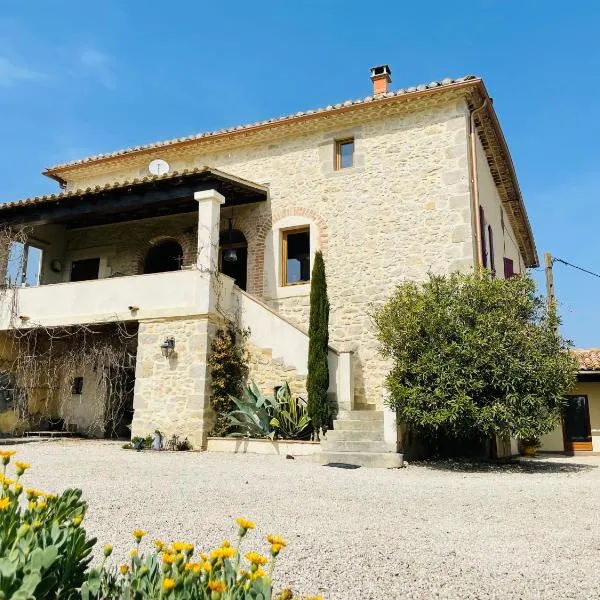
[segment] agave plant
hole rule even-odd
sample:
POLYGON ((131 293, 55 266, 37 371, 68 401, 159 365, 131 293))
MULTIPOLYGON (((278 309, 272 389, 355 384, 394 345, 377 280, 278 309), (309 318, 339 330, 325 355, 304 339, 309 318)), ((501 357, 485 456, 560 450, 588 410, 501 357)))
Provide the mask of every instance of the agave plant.
POLYGON ((229 435, 258 438, 266 438, 274 439, 276 432, 271 424, 271 420, 277 414, 278 404, 274 397, 263 395, 254 382, 244 388, 244 397, 241 399, 230 397, 238 408, 226 415, 234 431, 229 435))
POLYGON ((308 415, 307 404, 305 400, 299 397, 293 396, 286 381, 276 392, 277 412, 270 421, 270 425, 276 429, 278 437, 286 439, 301 439, 310 435, 310 418, 308 415))

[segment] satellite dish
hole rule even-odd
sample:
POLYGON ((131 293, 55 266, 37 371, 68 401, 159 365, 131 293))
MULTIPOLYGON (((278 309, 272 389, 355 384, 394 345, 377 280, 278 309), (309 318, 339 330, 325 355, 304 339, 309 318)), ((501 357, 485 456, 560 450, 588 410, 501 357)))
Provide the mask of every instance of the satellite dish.
POLYGON ((154 159, 149 163, 148 168, 149 172, 153 175, 164 175, 168 173, 170 169, 169 164, 165 160, 159 159, 154 159))

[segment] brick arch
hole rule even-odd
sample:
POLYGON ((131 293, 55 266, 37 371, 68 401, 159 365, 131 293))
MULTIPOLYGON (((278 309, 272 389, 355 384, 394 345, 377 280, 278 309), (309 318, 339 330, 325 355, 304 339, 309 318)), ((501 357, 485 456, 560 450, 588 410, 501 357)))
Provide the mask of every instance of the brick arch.
POLYGON ((163 242, 168 241, 175 241, 181 246, 183 255, 183 261, 182 268, 196 263, 196 257, 195 238, 190 233, 181 233, 174 235, 159 235, 152 238, 136 251, 136 257, 135 261, 137 274, 143 274, 146 256, 150 248, 163 242))
POLYGON ((243 232, 248 242, 248 254, 252 253, 254 257, 253 264, 248 266, 248 291, 256 296, 262 296, 263 292, 265 240, 275 223, 288 216, 298 216, 308 218, 317 225, 318 231, 319 248, 326 255, 328 247, 328 229, 326 221, 317 212, 309 208, 298 207, 277 211, 261 220, 249 233, 243 232))

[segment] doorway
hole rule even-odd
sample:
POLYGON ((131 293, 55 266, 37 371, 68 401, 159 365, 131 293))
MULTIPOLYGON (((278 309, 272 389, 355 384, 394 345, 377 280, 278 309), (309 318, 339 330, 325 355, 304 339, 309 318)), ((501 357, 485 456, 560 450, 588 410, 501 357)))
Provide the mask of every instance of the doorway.
POLYGON ((235 280, 236 285, 241 289, 245 291, 247 286, 247 271, 248 251, 246 238, 240 230, 230 229, 220 234, 219 259, 219 271, 235 280))
POLYGON ((565 450, 570 451, 592 451, 593 447, 592 442, 588 399, 587 395, 575 395, 571 396, 567 396, 567 403, 564 411, 563 424, 565 450))
POLYGON ((144 274, 148 274, 175 271, 182 269, 183 255, 183 251, 181 246, 176 240, 166 240, 151 247, 146 256, 144 263, 144 274))
POLYGON ((106 367, 104 374, 106 385, 106 393, 104 417, 104 437, 108 439, 131 439, 131 426, 134 410, 133 405, 135 381, 135 369, 131 367, 106 367))

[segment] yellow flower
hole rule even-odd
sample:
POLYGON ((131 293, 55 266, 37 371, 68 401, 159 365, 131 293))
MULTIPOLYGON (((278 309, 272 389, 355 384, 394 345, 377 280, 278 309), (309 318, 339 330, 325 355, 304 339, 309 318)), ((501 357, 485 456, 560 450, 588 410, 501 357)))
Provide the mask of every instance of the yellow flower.
POLYGON ((46 501, 38 500, 37 505, 38 508, 41 509, 45 508, 47 505, 46 501))
POLYGON ((16 483, 14 489, 15 493, 18 495, 20 495, 23 489, 23 485, 20 483, 16 483))
POLYGON ((146 534, 147 532, 143 530, 139 529, 136 529, 131 532, 137 543, 140 543, 142 539, 146 534))
POLYGON ((0 499, 0 510, 3 511, 8 509, 10 505, 10 499, 7 497, 5 497, 0 499))
POLYGON ((193 553, 194 548, 193 544, 188 543, 179 541, 180 542, 173 542, 172 547, 175 552, 182 553, 190 554, 193 553))
POLYGON ((267 536, 267 539, 269 543, 273 545, 274 544, 280 545, 281 547, 285 547, 287 546, 287 542, 283 539, 282 539, 280 535, 272 535, 272 534, 267 536))
POLYGON ((73 526, 78 527, 81 523, 83 521, 83 517, 81 516, 77 516, 72 519, 73 526))
POLYGON ((232 558, 236 553, 235 549, 228 547, 223 547, 215 549, 211 553, 211 558, 214 559, 232 558))
POLYGON ((17 461, 15 462, 16 472, 18 476, 20 476, 28 469, 32 466, 28 463, 26 463, 21 461, 17 461))
POLYGON ((171 565, 175 561, 175 557, 172 553, 168 552, 164 552, 162 556, 162 560, 164 564, 171 565))
POLYGON ((240 517, 236 519, 236 521, 240 527, 240 536, 244 536, 248 530, 253 529, 254 529, 255 525, 252 521, 246 519, 241 517, 240 517))
POLYGON ((109 557, 112 553, 113 549, 113 546, 109 544, 106 544, 104 548, 104 555, 105 557, 109 557))
POLYGON ((166 545, 163 541, 156 539, 153 542, 154 545, 159 552, 163 550, 164 549, 166 545))
POLYGON ((129 571, 129 567, 127 564, 123 564, 120 566, 120 570, 121 574, 126 575, 129 571))
POLYGON ((265 577, 266 575, 265 571, 261 568, 258 568, 248 576, 251 578, 249 579, 254 580, 265 577))
POLYGON ((308 597, 304 600, 323 600, 322 596, 320 595, 315 596, 308 597))
POLYGON ((271 553, 273 557, 277 556, 280 552, 282 548, 282 545, 280 544, 273 544, 271 548, 271 553))
POLYGON ((36 506, 37 506, 36 503, 37 502, 31 501, 28 503, 28 507, 29 511, 31 511, 35 510, 36 506))
POLYGON ((253 564, 258 565, 264 565, 269 561, 266 557, 255 552, 250 552, 246 554, 246 558, 253 564))
POLYGON ((222 546, 223 548, 227 548, 231 547, 231 542, 227 539, 223 541, 222 546))
POLYGON ((212 566, 208 561, 204 561, 201 565, 202 570, 203 570, 208 573, 211 572, 212 568, 212 566))
POLYGON ((15 484, 16 482, 15 480, 4 477, 3 480, 3 485, 5 489, 8 489, 9 486, 15 484))
POLYGON ((175 586, 175 580, 171 578, 165 578, 162 585, 164 590, 168 591, 171 591, 175 586))
POLYGON ((33 526, 34 530, 37 530, 41 528, 42 527, 42 523, 40 520, 36 520, 33 522, 33 526))
POLYGON ((137 550, 135 549, 131 549, 129 553, 131 558, 135 558, 138 554, 137 550))
POLYGON ((10 460, 11 457, 16 454, 16 451, 12 450, 0 450, 0 456, 2 459, 2 464, 5 466, 9 464, 10 460))
POLYGON ((207 561, 209 558, 207 554, 205 553, 200 553, 200 557, 203 561, 207 561))
POLYGON ((208 583, 208 587, 209 587, 211 591, 220 593, 225 591, 227 588, 227 586, 225 582, 218 580, 220 581, 209 581, 208 583))

